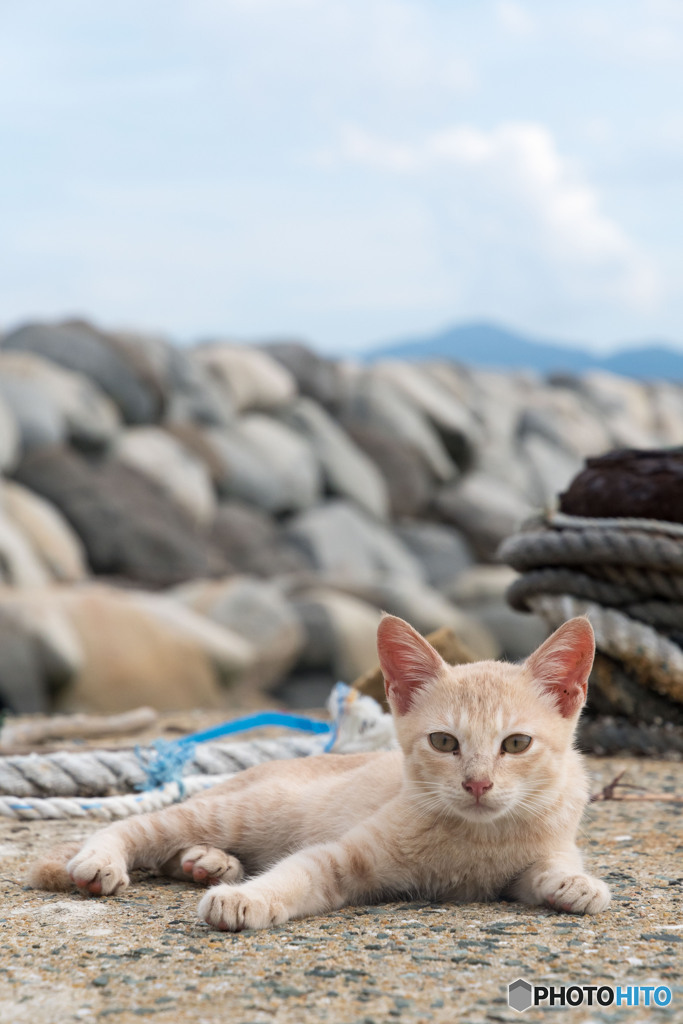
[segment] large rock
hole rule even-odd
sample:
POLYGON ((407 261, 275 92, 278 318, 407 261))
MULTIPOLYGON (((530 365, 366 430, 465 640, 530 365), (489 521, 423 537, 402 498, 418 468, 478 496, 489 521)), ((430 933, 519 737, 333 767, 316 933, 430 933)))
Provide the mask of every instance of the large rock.
POLYGON ((378 362, 374 369, 375 374, 395 387, 407 402, 419 410, 436 429, 449 454, 461 469, 468 469, 476 462, 476 451, 481 442, 482 434, 479 424, 464 402, 460 400, 454 392, 443 385, 436 376, 428 374, 421 366, 392 360, 378 362))
POLYGON ((493 560, 501 542, 518 529, 521 524, 532 513, 532 507, 510 487, 501 481, 479 472, 469 474, 456 484, 443 488, 437 495, 434 503, 437 514, 445 521, 455 526, 463 532, 483 560, 493 560))
POLYGON ((396 534, 421 563, 428 583, 440 590, 449 587, 460 574, 474 564, 475 558, 471 547, 466 539, 459 531, 448 525, 423 521, 405 523, 396 527, 396 534))
MULTIPOLYGON (((11 457, 11 461, 16 462, 19 451, 27 451, 61 443, 66 441, 67 429, 65 419, 59 406, 40 383, 26 374, 9 373, 3 365, 3 354, 0 352, 0 398, 4 409, 8 410, 16 426, 18 444, 11 457)), ((10 452, 13 446, 10 441, 10 452)))
POLYGON ((109 444, 119 428, 120 419, 113 403, 85 376, 65 370, 47 360, 26 352, 0 350, 0 393, 13 410, 21 430, 23 447, 27 449, 53 443, 65 438, 77 446, 87 450, 99 450, 109 444))
POLYGON ((220 498, 240 500, 273 514, 297 511, 315 503, 322 494, 322 474, 317 460, 308 444, 295 432, 283 424, 264 416, 253 414, 243 418, 230 430, 214 428, 191 431, 186 428, 181 432, 173 432, 205 460, 212 474, 215 487, 220 498))
POLYGON ((276 511, 296 510, 309 507, 317 502, 322 490, 322 477, 318 462, 310 445, 298 433, 281 423, 265 415, 253 413, 242 417, 238 422, 235 429, 236 433, 249 450, 255 453, 275 481, 281 496, 276 511))
POLYGON ((350 581, 370 581, 386 577, 397 577, 420 582, 423 578, 423 571, 418 561, 390 530, 371 519, 360 510, 348 502, 337 500, 309 510, 293 518, 286 528, 286 533, 305 553, 322 573, 350 581))
POLYGON ((0 500, 5 513, 29 543, 42 564, 54 580, 66 583, 80 582, 88 576, 85 551, 80 540, 64 517, 54 505, 16 482, 5 481, 2 487, 0 500))
POLYGON ((34 323, 19 328, 7 334, 3 340, 3 349, 33 353, 89 378, 103 390, 117 405, 126 421, 130 423, 145 423, 158 421, 163 410, 163 393, 150 365, 142 352, 114 337, 81 323, 57 325, 34 323))
POLYGON ((168 424, 192 422, 208 426, 229 426, 234 420, 234 408, 224 389, 215 381, 207 368, 191 356, 191 350, 170 343, 165 339, 155 335, 126 333, 117 335, 130 347, 140 348, 144 353, 156 376, 161 383, 165 398, 164 411, 164 422, 168 424))
POLYGON ((293 605, 303 625, 305 640, 299 664, 304 668, 321 668, 329 670, 332 679, 350 683, 358 676, 374 665, 377 659, 376 636, 381 612, 369 603, 344 593, 323 587, 315 587, 299 594, 293 605))
POLYGON ((304 645, 304 632, 298 617, 275 584, 242 576, 219 581, 197 581, 177 589, 173 595, 188 607, 247 640, 253 648, 254 660, 243 680, 247 684, 263 689, 283 680, 296 661, 304 645))
POLYGON ((390 382, 381 378, 373 371, 350 366, 346 368, 344 403, 340 413, 343 423, 355 427, 376 429, 389 437, 397 439, 419 454, 435 478, 443 482, 450 481, 458 475, 458 471, 438 433, 422 412, 405 399, 404 395, 390 382))
POLYGON ((36 552, 27 536, 15 522, 5 514, 0 514, 0 583, 21 587, 32 587, 46 585, 50 578, 46 567, 36 552))
POLYGON ((529 374, 501 373, 485 370, 471 370, 471 380, 470 399, 472 408, 478 410, 482 421, 483 438, 477 452, 477 468, 488 477, 501 481, 517 492, 520 497, 525 497, 529 490, 528 468, 519 460, 516 444, 523 416, 528 409, 534 406, 537 396, 542 389, 541 382, 529 374))
POLYGON ((603 371, 592 371, 574 379, 575 386, 592 404, 609 434, 610 444, 584 454, 595 455, 613 446, 643 448, 657 446, 659 442, 656 429, 656 416, 649 399, 647 386, 643 383, 603 371))
POLYGON ((187 515, 197 524, 208 525, 214 518, 216 502, 210 470, 201 459, 169 432, 156 426, 132 428, 120 434, 115 446, 114 453, 116 458, 144 474, 160 486, 187 515))
POLYGON ((16 419, 10 407, 1 397, 2 387, 0 381, 0 474, 12 469, 18 460, 20 448, 20 434, 16 419))
POLYGON ((384 479, 388 492, 391 518, 396 519, 417 517, 425 513, 431 503, 435 487, 434 476, 419 453, 399 438, 390 436, 385 430, 359 423, 346 417, 344 423, 350 436, 378 467, 384 479))
POLYGON ((24 459, 15 472, 15 479, 57 506, 81 539, 86 551, 90 567, 97 573, 119 576, 151 586, 169 585, 196 577, 224 575, 228 567, 220 554, 197 529, 189 518, 148 478, 115 460, 99 461, 82 457, 67 449, 57 447, 36 452, 24 459))
POLYGON ((247 641, 164 596, 134 592, 124 592, 101 586, 64 591, 60 600, 61 606, 81 644, 84 656, 82 666, 58 697, 57 706, 63 710, 85 710, 112 713, 147 704, 162 710, 172 710, 224 706, 226 702, 224 687, 238 682, 251 665, 254 653, 247 641))
POLYGON ((517 428, 518 434, 522 440, 530 435, 538 435, 559 450, 581 458, 607 450, 611 445, 610 435, 605 424, 586 397, 577 390, 561 385, 561 381, 570 381, 568 377, 558 378, 556 386, 539 389, 527 407, 521 412, 517 428))
POLYGON ((342 398, 343 385, 338 364, 319 355, 311 349, 301 343, 283 341, 267 343, 261 346, 270 355, 289 371, 296 381, 300 394, 309 397, 330 410, 336 410, 342 398))
POLYGON ((496 639, 503 657, 515 661, 524 659, 536 649, 549 635, 547 623, 540 616, 514 611, 506 601, 506 590, 518 575, 515 571, 503 565, 476 565, 465 571, 456 579, 448 590, 448 596, 461 608, 485 627, 496 639))
POLYGON ((283 536, 282 530, 271 517, 261 510, 238 501, 229 501, 219 504, 211 531, 211 540, 237 572, 267 577, 300 572, 312 568, 312 561, 283 536))
POLYGON ((527 463, 529 471, 529 484, 528 497, 534 505, 549 509, 554 507, 558 494, 565 489, 582 466, 582 460, 565 449, 556 445, 540 434, 536 433, 529 433, 521 439, 519 446, 519 458, 527 463))
POLYGON ((307 439, 320 462, 327 492, 348 498, 379 519, 387 519, 389 511, 389 500, 387 486, 378 468, 323 409, 310 399, 302 398, 289 405, 282 415, 283 421, 300 433, 307 439))
POLYGON ((409 622, 423 635, 443 627, 450 628, 477 660, 493 659, 499 656, 500 648, 493 634, 473 616, 458 608, 439 592, 423 584, 394 578, 369 584, 346 584, 341 579, 338 584, 338 590, 373 605, 380 611, 399 616, 409 622))
POLYGON ((683 440, 683 388, 670 383, 658 382, 650 385, 649 392, 650 401, 653 412, 656 434, 660 439, 663 446, 679 445, 683 440))
POLYGON ((0 595, 0 705, 18 714, 50 711, 56 694, 68 684, 82 668, 84 656, 78 637, 60 607, 48 597, 49 591, 1 588, 0 595))
POLYGON ((290 403, 297 393, 296 383, 292 375, 278 362, 258 348, 224 343, 215 343, 199 346, 192 350, 192 357, 205 366, 238 412, 249 410, 274 410, 290 403))

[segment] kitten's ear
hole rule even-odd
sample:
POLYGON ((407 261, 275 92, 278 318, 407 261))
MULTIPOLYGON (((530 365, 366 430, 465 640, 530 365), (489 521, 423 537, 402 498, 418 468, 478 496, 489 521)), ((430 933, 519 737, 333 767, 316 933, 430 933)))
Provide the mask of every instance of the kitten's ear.
POLYGON ((593 630, 587 618, 577 617, 566 622, 559 628, 528 658, 525 664, 537 682, 556 699, 558 710, 563 717, 570 718, 578 713, 586 700, 587 684, 595 653, 595 642, 593 630))
POLYGON ((441 657, 429 643, 405 621, 395 616, 386 615, 381 620, 378 629, 377 643, 380 663, 385 682, 385 689, 390 706, 397 714, 404 714, 410 709, 414 692, 435 679, 444 663, 441 657))

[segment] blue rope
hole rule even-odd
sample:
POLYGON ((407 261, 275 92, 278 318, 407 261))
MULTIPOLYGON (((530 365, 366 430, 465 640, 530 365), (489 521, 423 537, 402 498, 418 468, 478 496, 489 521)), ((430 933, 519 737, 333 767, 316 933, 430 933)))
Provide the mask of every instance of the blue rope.
POLYGON ((336 736, 336 726, 317 720, 284 712, 269 711, 255 713, 172 741, 156 740, 152 750, 145 751, 136 746, 135 752, 147 776, 145 782, 137 785, 135 789, 147 791, 171 782, 178 784, 181 797, 184 796, 183 772, 185 765, 192 757, 197 744, 258 728, 270 726, 278 726, 316 734, 332 734, 324 749, 329 750, 336 736))

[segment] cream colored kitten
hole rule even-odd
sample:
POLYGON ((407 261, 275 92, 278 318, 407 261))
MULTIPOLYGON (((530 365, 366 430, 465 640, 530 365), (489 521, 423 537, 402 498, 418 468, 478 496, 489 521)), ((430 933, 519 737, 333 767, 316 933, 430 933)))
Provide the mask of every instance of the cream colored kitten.
POLYGON ((180 805, 116 823, 95 834, 67 864, 55 856, 34 866, 30 881, 37 887, 60 888, 73 883, 86 893, 109 895, 127 887, 131 868, 157 868, 179 877, 214 883, 199 903, 199 917, 217 929, 265 928, 297 917, 328 912, 343 906, 408 895, 439 900, 467 901, 511 897, 532 905, 545 903, 569 913, 596 913, 608 907, 607 885, 585 872, 574 838, 587 798, 587 779, 572 741, 594 655, 594 637, 588 620, 579 617, 565 624, 520 666, 490 661, 456 667, 448 666, 425 640, 403 620, 386 615, 378 628, 378 649, 401 750, 352 755, 328 755, 262 764, 180 805))

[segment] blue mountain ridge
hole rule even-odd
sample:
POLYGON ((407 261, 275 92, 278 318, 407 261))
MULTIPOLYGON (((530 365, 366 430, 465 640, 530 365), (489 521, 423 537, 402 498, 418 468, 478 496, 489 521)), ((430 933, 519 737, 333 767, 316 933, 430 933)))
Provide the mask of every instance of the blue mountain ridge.
POLYGON ((543 374, 564 372, 578 374, 591 370, 606 370, 633 378, 683 382, 683 350, 677 350, 663 342, 644 342, 635 347, 624 348, 607 355, 597 355, 586 350, 546 340, 535 340, 501 326, 484 322, 473 322, 449 328, 435 334, 376 345, 364 351, 362 356, 368 361, 390 358, 409 360, 441 359, 474 366, 501 369, 531 369, 543 374))

